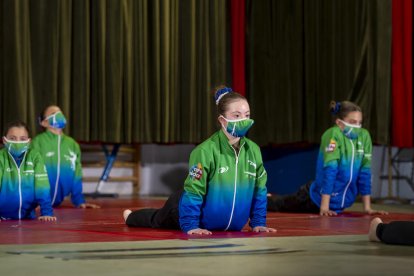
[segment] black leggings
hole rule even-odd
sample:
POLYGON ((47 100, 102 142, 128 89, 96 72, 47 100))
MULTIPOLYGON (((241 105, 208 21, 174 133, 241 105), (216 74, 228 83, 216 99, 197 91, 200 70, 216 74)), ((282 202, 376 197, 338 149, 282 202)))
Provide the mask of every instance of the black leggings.
POLYGON ((297 192, 293 194, 281 196, 277 195, 273 195, 270 197, 268 197, 267 206, 267 211, 282 212, 287 212, 310 213, 320 213, 320 208, 311 200, 309 190, 312 182, 310 182, 302 186, 301 186, 297 192))
POLYGON ((164 229, 180 229, 179 218, 179 203, 183 190, 181 189, 170 196, 162 208, 158 209, 153 208, 137 210, 132 212, 127 218, 126 223, 128 226, 137 227, 166 228, 164 229))
POLYGON ((388 244, 407 245, 414 245, 414 221, 394 221, 389 223, 383 223, 379 224, 376 230, 376 234, 379 239, 383 242, 388 244))

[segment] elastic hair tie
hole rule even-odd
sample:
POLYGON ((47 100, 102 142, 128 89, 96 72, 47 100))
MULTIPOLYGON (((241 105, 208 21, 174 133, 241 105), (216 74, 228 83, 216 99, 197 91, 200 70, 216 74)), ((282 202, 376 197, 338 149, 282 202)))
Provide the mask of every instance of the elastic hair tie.
POLYGON ((218 105, 222 97, 228 93, 232 92, 233 91, 232 89, 228 87, 226 87, 219 89, 216 93, 215 98, 216 96, 216 105, 218 105))
POLYGON ((331 112, 333 115, 337 115, 339 112, 341 108, 341 103, 339 102, 338 101, 332 109, 331 112))

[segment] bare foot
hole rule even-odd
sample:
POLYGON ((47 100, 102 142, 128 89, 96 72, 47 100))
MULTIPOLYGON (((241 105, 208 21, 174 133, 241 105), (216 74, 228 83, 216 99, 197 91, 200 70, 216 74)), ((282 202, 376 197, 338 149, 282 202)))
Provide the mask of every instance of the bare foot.
POLYGON ((132 212, 131 210, 127 209, 125 211, 124 209, 123 216, 125 223, 128 217, 132 212))
POLYGON ((380 239, 377 237, 376 232, 378 225, 383 222, 382 221, 380 218, 376 217, 371 221, 369 230, 368 237, 369 241, 373 241, 380 242, 380 239))

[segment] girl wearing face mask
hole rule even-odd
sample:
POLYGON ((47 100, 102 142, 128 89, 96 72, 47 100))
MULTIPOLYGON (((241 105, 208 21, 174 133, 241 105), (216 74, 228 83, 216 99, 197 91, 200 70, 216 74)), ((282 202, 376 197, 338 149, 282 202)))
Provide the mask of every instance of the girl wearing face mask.
POLYGON ((31 148, 27 125, 22 122, 17 121, 9 124, 4 133, 3 139, 4 148, 0 150, 0 220, 11 219, 32 219, 36 217, 35 208, 40 205, 40 213, 39 220, 48 221, 54 221, 57 219, 53 215, 53 211, 50 196, 50 187, 45 167, 43 161, 39 152, 31 148))
POLYGON ((52 105, 45 108, 39 117, 39 123, 46 130, 34 138, 32 143, 34 147, 40 151, 45 162, 51 188, 51 193, 52 205, 55 207, 60 205, 66 196, 71 195, 71 200, 74 206, 81 208, 99 208, 99 206, 94 204, 86 203, 82 191, 82 179, 81 152, 78 143, 72 138, 62 133, 66 125, 66 118, 58 106, 52 105))
POLYGON ((332 101, 330 105, 331 114, 333 114, 334 126, 325 131, 322 136, 316 171, 316 178, 314 181, 302 186, 296 194, 284 196, 271 195, 268 199, 268 211, 293 212, 307 212, 318 213, 322 216, 334 216, 351 206, 354 202, 359 193, 362 197, 364 211, 368 214, 387 214, 383 211, 377 211, 372 209, 370 196, 371 190, 371 164, 372 144, 369 132, 362 128, 362 112, 360 107, 350 101, 336 102, 332 101))
POLYGON ((201 235, 209 235, 214 231, 240 231, 248 221, 253 232, 275 232, 275 229, 266 227, 266 184, 267 176, 263 164, 260 149, 254 142, 245 137, 249 129, 254 123, 250 116, 249 104, 243 96, 226 87, 220 87, 216 92, 215 97, 218 113, 218 121, 222 128, 192 151, 189 161, 189 171, 182 190, 172 195, 161 209, 144 209, 132 212, 128 210, 124 210, 124 218, 128 226, 179 229, 188 234, 201 235))

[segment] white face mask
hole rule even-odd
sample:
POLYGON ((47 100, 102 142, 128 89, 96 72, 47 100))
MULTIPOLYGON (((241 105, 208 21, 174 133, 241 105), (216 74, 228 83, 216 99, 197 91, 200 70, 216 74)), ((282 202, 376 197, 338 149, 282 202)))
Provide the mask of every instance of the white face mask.
POLYGON ((361 125, 359 124, 350 124, 344 121, 339 119, 339 120, 343 125, 344 123, 344 127, 342 131, 345 136, 351 139, 356 139, 361 132, 361 125))

